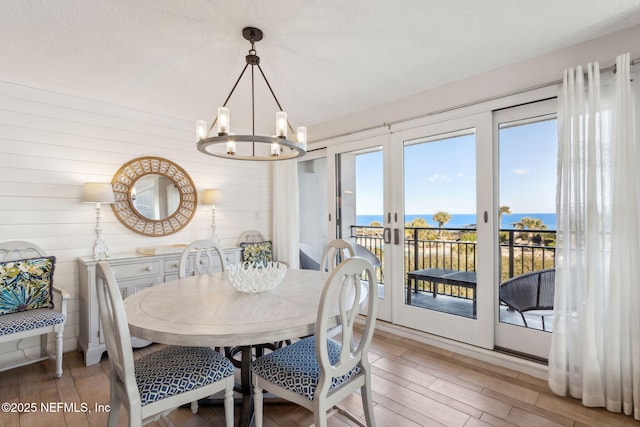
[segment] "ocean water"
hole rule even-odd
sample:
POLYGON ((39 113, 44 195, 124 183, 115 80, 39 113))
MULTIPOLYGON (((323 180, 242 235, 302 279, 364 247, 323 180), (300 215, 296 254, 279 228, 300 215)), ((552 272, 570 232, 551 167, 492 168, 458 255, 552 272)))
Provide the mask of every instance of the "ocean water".
MULTIPOLYGON (((514 224, 518 223, 524 217, 536 218, 541 219, 547 227, 547 230, 556 230, 556 213, 513 213, 511 214, 503 214, 500 229, 515 229, 514 224)), ((476 214, 451 214, 451 220, 442 227, 445 228, 473 228, 477 221, 476 214)), ((383 215, 357 215, 356 225, 366 226, 375 221, 382 223, 383 215)), ((424 218, 430 226, 438 227, 437 222, 433 221, 433 214, 415 214, 411 215, 405 215, 405 223, 412 221, 415 218, 424 218)))

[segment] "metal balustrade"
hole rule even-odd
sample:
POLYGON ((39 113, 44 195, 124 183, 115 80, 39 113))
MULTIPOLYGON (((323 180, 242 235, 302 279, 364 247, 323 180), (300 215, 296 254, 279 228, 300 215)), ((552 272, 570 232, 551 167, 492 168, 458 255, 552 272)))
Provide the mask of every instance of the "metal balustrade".
MULTIPOLYGON (((429 228, 405 227, 404 264, 406 273, 427 268, 441 268, 464 271, 476 271, 476 252, 475 229, 463 228, 429 228)), ((556 230, 536 230, 500 229, 501 282, 515 276, 532 271, 555 267, 555 252, 556 230)), ((384 243, 382 226, 351 226, 351 237, 359 244, 365 247, 381 259, 382 265, 377 271, 379 280, 382 281, 384 264, 384 243)), ((472 298, 467 289, 456 290, 445 288, 436 290, 445 294, 467 299, 472 298)), ((428 284, 423 291, 434 292, 428 284)), ((407 281, 405 273, 405 286, 407 281)))

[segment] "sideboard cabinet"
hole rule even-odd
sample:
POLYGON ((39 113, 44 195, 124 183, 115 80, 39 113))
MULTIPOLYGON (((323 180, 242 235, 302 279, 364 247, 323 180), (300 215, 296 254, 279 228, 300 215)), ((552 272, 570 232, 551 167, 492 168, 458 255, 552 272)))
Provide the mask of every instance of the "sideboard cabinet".
MULTIPOLYGON (((135 253, 110 256, 108 260, 117 280, 123 299, 142 289, 161 283, 178 278, 180 253, 174 253, 148 256, 135 253)), ((98 261, 91 257, 78 258, 80 272, 79 276, 80 286, 80 320, 79 343, 84 353, 85 365, 89 366, 98 363, 106 349, 99 318, 98 305, 96 290, 96 266, 98 261)), ((224 249, 227 264, 235 264, 240 262, 240 248, 235 248, 224 249)), ((132 337, 132 344, 135 348, 149 343, 132 337)), ((194 257, 190 257, 187 266, 187 272, 193 271, 194 257)))

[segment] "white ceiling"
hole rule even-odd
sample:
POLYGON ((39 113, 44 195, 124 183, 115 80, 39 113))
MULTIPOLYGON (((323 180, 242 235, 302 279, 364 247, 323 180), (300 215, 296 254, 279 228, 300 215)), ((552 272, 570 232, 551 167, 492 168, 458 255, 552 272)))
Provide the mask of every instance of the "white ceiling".
MULTIPOLYGON (((0 79, 36 86, 190 120, 211 119, 226 97, 241 70, 250 44, 240 36, 243 26, 256 26, 265 32, 264 40, 255 45, 265 73, 294 126, 308 126, 410 95, 450 82, 537 56, 616 31, 640 24, 640 0, 253 0, 2 0, 0 19, 0 79)), ((231 100, 232 126, 241 121, 242 109, 248 105, 248 79, 243 81, 231 100)), ((268 106, 270 123, 276 107, 263 86, 257 86, 258 114, 262 105, 268 106)))

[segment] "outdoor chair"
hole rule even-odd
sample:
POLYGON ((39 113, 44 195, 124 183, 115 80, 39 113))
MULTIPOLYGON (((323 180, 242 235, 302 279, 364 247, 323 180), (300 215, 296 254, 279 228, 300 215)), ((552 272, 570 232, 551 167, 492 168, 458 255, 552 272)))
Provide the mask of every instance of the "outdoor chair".
POLYGON ((320 270, 320 264, 322 257, 322 251, 308 244, 300 243, 299 247, 300 255, 300 269, 316 270, 320 270))
POLYGON ((263 427, 263 390, 313 411, 315 427, 327 427, 327 411, 360 388, 367 427, 375 427, 371 385, 371 367, 368 360, 368 349, 372 339, 376 317, 377 301, 377 284, 373 267, 364 258, 352 257, 340 263, 326 281, 318 308, 315 334, 259 358, 251 364, 256 427, 263 427), (354 324, 361 311, 360 302, 362 289, 364 282, 368 292, 365 322, 361 340, 354 338, 354 324), (342 333, 337 341, 329 338, 327 330, 331 319, 330 313, 338 311, 334 305, 338 300, 342 333))
POLYGON ((503 282, 500 286, 499 295, 500 301, 520 314, 524 323, 525 327, 528 327, 526 319, 524 314, 536 315, 541 317, 543 330, 546 330, 545 325, 544 316, 552 314, 554 302, 555 282, 555 269, 543 269, 526 273, 509 279, 503 282))

